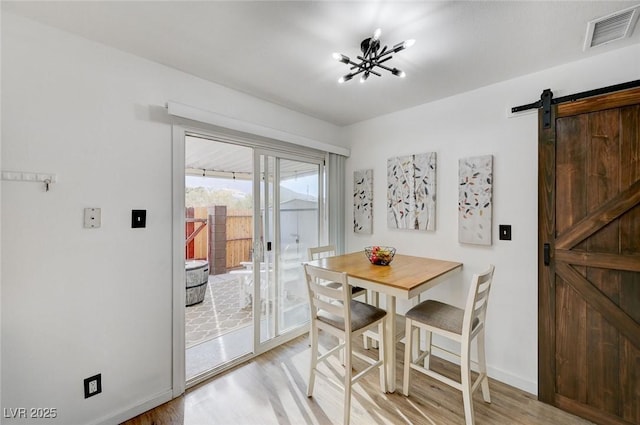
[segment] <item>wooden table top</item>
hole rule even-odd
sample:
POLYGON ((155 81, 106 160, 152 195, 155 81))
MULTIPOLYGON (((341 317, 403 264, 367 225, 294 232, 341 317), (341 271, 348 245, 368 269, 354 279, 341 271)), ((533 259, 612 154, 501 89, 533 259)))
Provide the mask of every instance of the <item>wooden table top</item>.
POLYGON ((372 265, 362 251, 352 253, 324 258, 308 262, 308 264, 334 271, 345 272, 351 277, 374 282, 409 292, 428 281, 435 279, 458 268, 462 268, 462 263, 408 255, 396 254, 391 264, 386 266, 372 265))

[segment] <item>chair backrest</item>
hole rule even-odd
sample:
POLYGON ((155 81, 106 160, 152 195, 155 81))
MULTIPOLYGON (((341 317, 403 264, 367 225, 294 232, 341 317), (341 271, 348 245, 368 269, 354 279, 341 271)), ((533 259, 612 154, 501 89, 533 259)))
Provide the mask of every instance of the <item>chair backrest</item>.
POLYGON ((465 309, 463 322, 462 335, 468 335, 474 331, 479 331, 484 325, 489 294, 495 266, 491 264, 487 270, 479 274, 474 274, 465 309))
POLYGON ((318 316, 318 312, 321 310, 334 316, 339 321, 344 321, 344 331, 349 334, 351 330, 351 313, 350 309, 351 301, 351 292, 347 273, 331 271, 321 268, 305 264, 304 267, 309 297, 311 316, 311 320, 316 320, 318 316), (337 287, 331 287, 326 285, 327 280, 342 284, 337 287))
POLYGON ((309 260, 315 260, 336 255, 336 250, 335 245, 324 245, 326 246, 312 247, 308 249, 308 256, 309 260))

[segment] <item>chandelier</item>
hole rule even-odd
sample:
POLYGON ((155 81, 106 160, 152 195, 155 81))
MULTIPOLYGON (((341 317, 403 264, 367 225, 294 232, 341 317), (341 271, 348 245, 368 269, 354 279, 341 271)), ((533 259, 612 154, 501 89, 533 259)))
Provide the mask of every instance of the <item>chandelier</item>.
POLYGON ((395 67, 391 68, 383 64, 392 58, 392 54, 396 53, 413 45, 416 41, 412 39, 398 43, 388 50, 386 44, 382 49, 379 38, 381 34, 381 29, 379 28, 374 31, 373 37, 367 38, 362 41, 360 47, 363 55, 357 55, 358 63, 353 61, 347 56, 340 53, 333 53, 333 58, 350 66, 351 72, 345 75, 338 80, 339 84, 350 80, 356 75, 361 74, 360 81, 362 84, 372 74, 378 76, 382 75, 375 69, 378 68, 388 71, 392 74, 401 78, 405 77, 405 73, 395 67))

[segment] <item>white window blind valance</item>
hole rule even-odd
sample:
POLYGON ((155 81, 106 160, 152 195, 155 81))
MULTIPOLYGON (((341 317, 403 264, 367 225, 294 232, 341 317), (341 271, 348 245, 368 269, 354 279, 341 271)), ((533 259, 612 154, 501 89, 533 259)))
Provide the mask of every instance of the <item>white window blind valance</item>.
POLYGON ((347 157, 351 154, 349 149, 333 145, 302 136, 293 134, 280 130, 240 120, 173 101, 168 101, 167 106, 168 114, 174 116, 204 123, 245 133, 306 147, 347 157))

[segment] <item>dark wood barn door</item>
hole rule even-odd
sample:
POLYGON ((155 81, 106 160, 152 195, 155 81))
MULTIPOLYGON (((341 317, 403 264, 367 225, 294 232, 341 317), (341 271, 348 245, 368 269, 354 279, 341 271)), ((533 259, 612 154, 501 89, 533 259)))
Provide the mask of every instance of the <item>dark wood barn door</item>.
POLYGON ((539 399, 600 424, 640 424, 640 88, 625 91, 552 106, 550 128, 544 128, 541 112, 539 133, 539 399))

